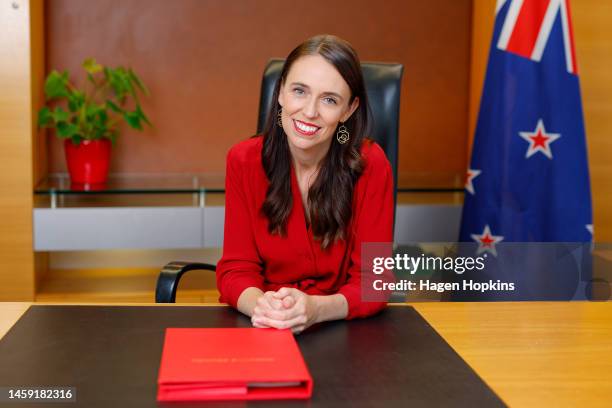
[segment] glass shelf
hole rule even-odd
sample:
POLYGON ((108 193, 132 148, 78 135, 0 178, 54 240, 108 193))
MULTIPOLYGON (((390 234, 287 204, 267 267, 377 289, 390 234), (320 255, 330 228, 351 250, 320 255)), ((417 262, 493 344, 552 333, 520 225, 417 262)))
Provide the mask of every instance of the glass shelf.
MULTIPOLYGON (((47 176, 36 186, 34 193, 38 195, 104 194, 189 194, 212 193, 224 193, 225 174, 221 173, 177 174, 110 174, 106 185, 87 185, 71 183, 68 173, 55 173, 47 176)), ((454 193, 463 192, 464 174, 455 173, 433 173, 429 172, 417 173, 412 172, 398 174, 398 193, 454 193)))
POLYGON ((58 173, 49 175, 36 186, 34 193, 39 195, 72 194, 180 194, 185 193, 189 194, 206 193, 224 193, 224 174, 220 173, 192 174, 113 174, 109 175, 107 183, 100 185, 93 184, 89 185, 71 183, 69 175, 65 173, 58 173))
POLYGON ((465 174, 454 172, 400 172, 398 175, 398 193, 463 193, 464 189, 465 174))

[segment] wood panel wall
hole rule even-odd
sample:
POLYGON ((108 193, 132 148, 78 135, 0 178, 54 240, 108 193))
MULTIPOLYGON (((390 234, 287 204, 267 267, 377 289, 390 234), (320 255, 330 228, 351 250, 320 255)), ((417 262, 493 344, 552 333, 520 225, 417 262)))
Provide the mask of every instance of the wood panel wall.
POLYGON ((32 164, 33 158, 38 154, 33 142, 36 138, 36 130, 33 125, 34 110, 38 102, 33 100, 33 95, 39 92, 35 89, 40 89, 40 80, 37 76, 42 76, 42 69, 33 70, 32 65, 42 66, 43 50, 42 38, 43 4, 42 0, 15 0, 0 3, 0 25, 2 32, 0 40, 0 120, 0 218, 2 225, 0 237, 0 300, 33 300, 38 271, 44 270, 44 259, 35 256, 32 250, 32 230, 33 188, 36 177, 32 164))
MULTIPOLYGON (((456 172, 462 175, 465 170, 470 37, 471 0, 389 0, 382 2, 367 0, 313 0, 306 2, 278 0, 179 0, 94 0, 47 0, 47 68, 67 69, 77 73, 82 59, 92 55, 107 64, 131 65, 151 88, 151 96, 144 105, 156 126, 142 134, 127 130, 115 148, 111 172, 177 172, 224 171, 225 153, 231 145, 254 134, 256 126, 261 77, 266 61, 272 57, 286 57, 293 48, 308 37, 321 33, 332 33, 347 39, 355 46, 362 60, 399 62, 405 64, 400 123, 400 172, 456 172)), ((54 138, 50 138, 50 172, 65 171, 62 145, 54 138)))
MULTIPOLYGON (((595 0, 574 0, 570 2, 580 80, 588 150, 594 213, 595 241, 600 242, 612 242, 612 119, 612 54, 609 47, 612 42, 612 3, 595 0)), ((492 33, 496 0, 474 0, 472 35, 472 60, 470 86, 469 124, 470 134, 469 145, 471 146, 478 110, 492 33)))
POLYGON ((612 41, 612 3, 608 1, 592 0, 572 0, 571 7, 580 79, 588 147, 594 210, 594 219, 595 241, 600 242, 612 242, 612 119, 612 59, 611 47, 612 41))

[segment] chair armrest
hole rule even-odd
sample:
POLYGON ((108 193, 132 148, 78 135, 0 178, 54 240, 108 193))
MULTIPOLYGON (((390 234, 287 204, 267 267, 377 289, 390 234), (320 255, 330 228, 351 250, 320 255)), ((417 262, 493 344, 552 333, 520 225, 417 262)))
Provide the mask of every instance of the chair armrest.
POLYGON ((216 265, 204 263, 193 263, 174 261, 176 262, 171 262, 164 266, 159 275, 156 286, 156 292, 155 299, 156 303, 175 303, 176 293, 179 281, 184 273, 191 270, 209 270, 215 272, 216 270, 216 265))

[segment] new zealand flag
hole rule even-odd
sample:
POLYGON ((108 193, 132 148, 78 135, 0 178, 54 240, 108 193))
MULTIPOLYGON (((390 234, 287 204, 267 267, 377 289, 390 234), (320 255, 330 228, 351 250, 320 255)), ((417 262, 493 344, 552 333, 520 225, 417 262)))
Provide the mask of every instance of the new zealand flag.
POLYGON ((470 165, 467 173, 465 200, 460 236, 460 242, 478 242, 480 251, 494 252, 498 242, 588 242, 592 240, 592 215, 590 187, 582 108, 569 5, 569 0, 498 0, 494 30, 470 165))

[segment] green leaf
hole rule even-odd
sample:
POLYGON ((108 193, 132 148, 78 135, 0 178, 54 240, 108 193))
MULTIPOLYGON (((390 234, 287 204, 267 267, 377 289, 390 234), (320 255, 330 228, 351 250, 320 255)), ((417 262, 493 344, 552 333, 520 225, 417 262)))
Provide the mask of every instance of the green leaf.
POLYGON ((110 86, 119 100, 123 99, 128 90, 128 89, 119 71, 119 69, 105 68, 105 74, 110 86))
POLYGON ((135 112, 125 112, 123 116, 126 121, 130 127, 131 127, 138 130, 142 130, 142 126, 140 122, 141 120, 139 115, 135 112))
POLYGON ((148 89, 146 87, 139 77, 137 76, 135 72, 132 71, 132 69, 128 69, 128 74, 129 76, 141 91, 146 95, 150 94, 149 93, 148 89))
POLYGON ((79 134, 74 134, 76 135, 71 136, 72 142, 73 144, 78 146, 84 138, 79 134))
POLYGON ((89 118, 95 118, 99 113, 99 112, 104 110, 105 109, 103 105, 98 105, 94 103, 91 103, 86 105, 86 116, 89 118))
POLYGON ((85 59, 82 65, 85 70, 87 73, 92 75, 98 72, 102 71, 103 68, 102 65, 98 64, 94 58, 89 58, 85 59))
POLYGON ((51 114, 55 122, 59 124, 59 122, 64 122, 68 121, 69 117, 69 113, 65 111, 59 106, 57 106, 52 114, 51 114))
POLYGON ((137 99, 137 95, 134 87, 132 84, 133 81, 131 76, 129 74, 123 67, 119 67, 117 70, 118 75, 124 86, 127 92, 131 95, 136 99, 137 99))
POLYGON ((124 113, 124 110, 122 109, 113 102, 111 100, 107 100, 106 103, 107 107, 111 109, 113 111, 117 113, 122 114, 124 113))
POLYGON ((150 126, 152 126, 152 125, 148 118, 142 110, 139 104, 138 106, 137 104, 135 112, 138 115, 140 119, 150 126))
POLYGON ((108 116, 105 110, 100 110, 92 122, 94 127, 93 133, 96 138, 103 138, 108 131, 107 119, 108 121, 108 116))
POLYGON ((118 134, 118 132, 116 131, 112 131, 108 136, 108 140, 109 138, 113 147, 116 145, 116 141, 118 134))
POLYGON ((65 138, 72 137, 77 134, 79 130, 77 126, 71 123, 64 122, 60 122, 58 123, 57 124, 57 133, 60 138, 65 138))
POLYGON ((138 103, 138 97, 135 90, 134 86, 132 84, 132 79, 128 72, 122 67, 118 67, 116 68, 108 68, 105 72, 107 75, 108 81, 116 96, 119 101, 123 103, 125 98, 128 94, 132 96, 138 103))
POLYGON ((53 117, 49 108, 45 106, 40 109, 38 115, 38 126, 41 127, 46 127, 50 125, 52 121, 53 117))
POLYGON ((94 135, 94 139, 99 139, 103 138, 106 133, 106 129, 104 128, 96 127, 98 128, 95 128, 93 133, 94 135))
POLYGON ((105 109, 103 109, 98 112, 98 123, 105 125, 108 119, 108 114, 107 114, 105 109))
POLYGON ((70 94, 67 88, 68 78, 68 74, 66 70, 63 74, 53 70, 48 76, 45 82, 44 89, 45 94, 48 99, 52 99, 57 98, 66 97, 70 94))
POLYGON ((73 91, 68 97, 68 106, 70 111, 72 112, 76 112, 80 110, 86 99, 84 93, 83 93, 79 91, 73 91))

